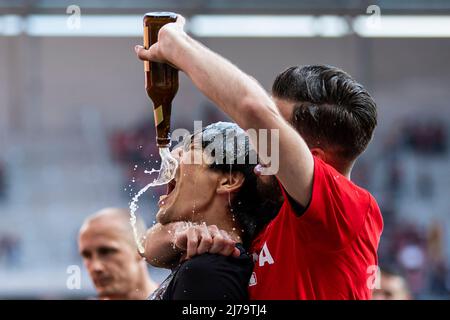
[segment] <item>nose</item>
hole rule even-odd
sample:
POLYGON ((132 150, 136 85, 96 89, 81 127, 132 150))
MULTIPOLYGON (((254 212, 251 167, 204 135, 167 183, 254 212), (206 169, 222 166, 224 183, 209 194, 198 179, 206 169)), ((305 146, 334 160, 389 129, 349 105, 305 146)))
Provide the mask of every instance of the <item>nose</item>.
POLYGON ((89 263, 89 264, 88 268, 91 273, 102 273, 104 270, 104 266, 102 262, 99 258, 95 257, 93 257, 89 263))

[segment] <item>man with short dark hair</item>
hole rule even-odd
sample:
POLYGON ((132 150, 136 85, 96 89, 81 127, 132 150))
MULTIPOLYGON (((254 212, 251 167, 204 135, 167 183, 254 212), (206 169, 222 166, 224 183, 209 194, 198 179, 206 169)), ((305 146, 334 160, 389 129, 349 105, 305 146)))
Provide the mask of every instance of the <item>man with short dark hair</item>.
POLYGON ((167 194, 162 196, 158 204, 159 210, 156 216, 158 224, 151 228, 147 236, 150 241, 146 241, 145 250, 151 250, 154 245, 152 233, 158 231, 162 225, 172 222, 181 223, 181 229, 186 222, 194 223, 207 234, 206 225, 216 225, 215 232, 220 233, 219 229, 226 231, 225 239, 237 243, 235 257, 226 256, 234 251, 234 247, 226 254, 220 255, 212 250, 204 251, 192 258, 175 256, 171 267, 172 272, 150 298, 157 300, 248 300, 247 284, 253 269, 253 260, 247 252, 255 235, 266 224, 261 213, 261 201, 257 191, 257 177, 254 172, 256 161, 256 155, 245 132, 234 123, 218 122, 208 126, 186 138, 184 147, 175 149, 172 153, 179 163, 175 177, 168 185, 167 194))
MULTIPOLYGON (((293 67, 280 74, 275 81, 271 98, 257 82, 228 61, 208 49, 190 37, 183 31, 184 19, 179 15, 177 22, 165 25, 159 32, 159 41, 147 50, 137 45, 135 51, 140 59, 170 63, 186 73, 200 90, 244 129, 277 129, 279 137, 279 169, 276 176, 282 187, 285 200, 278 214, 255 239, 252 246, 256 265, 249 284, 250 299, 370 299, 371 291, 368 281, 372 267, 377 264, 377 250, 383 224, 379 207, 371 194, 350 181, 351 169, 357 158, 365 149, 371 139, 377 122, 376 105, 365 89, 344 72, 334 67, 322 66, 293 67)), ((269 160, 264 153, 258 150, 262 162, 269 160)), ((270 146, 271 134, 270 130, 267 139, 262 142, 270 146)), ((261 141, 253 141, 254 145, 261 145, 261 141)), ((198 233, 192 241, 198 242, 198 233)))
POLYGON ((321 152, 321 158, 328 156, 326 162, 345 175, 349 175, 352 167, 357 158, 366 148, 371 139, 377 123, 377 110, 375 102, 368 92, 345 72, 333 66, 320 65, 298 66, 288 68, 277 76, 272 87, 272 95, 281 113, 286 120, 291 123, 305 141, 312 152, 321 152))
POLYGON ((379 287, 374 289, 372 300, 411 300, 412 296, 409 290, 408 285, 404 277, 400 273, 393 269, 383 268, 379 275, 379 287))

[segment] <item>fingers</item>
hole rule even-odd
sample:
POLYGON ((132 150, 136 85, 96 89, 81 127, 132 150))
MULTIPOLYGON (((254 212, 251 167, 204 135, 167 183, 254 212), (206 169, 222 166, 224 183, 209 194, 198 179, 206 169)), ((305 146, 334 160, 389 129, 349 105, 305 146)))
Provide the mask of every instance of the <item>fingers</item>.
POLYGON ((233 257, 238 258, 241 254, 240 250, 239 249, 235 247, 231 255, 233 257))
POLYGON ((140 45, 135 45, 134 49, 139 59, 144 60, 148 60, 147 57, 147 49, 140 45))
POLYGON ((216 225, 207 226, 203 223, 202 225, 192 226, 187 229, 175 234, 175 245, 179 248, 186 251, 186 259, 190 259, 196 255, 200 255, 208 252, 214 254, 218 254, 226 256, 240 257, 240 250, 235 245, 236 243, 231 238, 227 232, 218 229, 216 225))
POLYGON ((215 254, 219 254, 229 256, 232 252, 233 247, 234 249, 235 244, 233 240, 231 240, 231 239, 227 233, 221 230, 220 230, 215 226, 210 226, 210 228, 209 228, 213 238, 213 244, 209 252, 215 254))
POLYGON ((182 250, 186 250, 187 248, 187 238, 188 240, 187 234, 187 230, 183 230, 183 231, 175 233, 175 240, 174 242, 175 246, 182 250))
POLYGON ((195 228, 189 228, 187 231, 187 249, 186 253, 187 259, 189 259, 196 255, 197 253, 198 244, 199 240, 198 230, 195 228))
POLYGON ((211 253, 218 253, 222 248, 224 244, 224 240, 222 234, 221 234, 219 229, 214 225, 212 225, 207 227, 213 240, 213 243, 209 251, 211 253))
POLYGON ((159 43, 154 43, 149 49, 145 49, 144 47, 140 45, 135 45, 134 49, 139 59, 143 61, 161 62, 165 62, 164 58, 160 56, 159 51, 159 43))
POLYGON ((208 229, 205 224, 203 224, 199 226, 200 238, 200 243, 197 250, 197 254, 200 255, 204 253, 209 252, 211 247, 213 244, 213 239, 208 230, 208 229))
POLYGON ((177 24, 182 28, 184 28, 186 21, 184 17, 182 15, 178 14, 177 13, 177 17, 176 24, 177 24))
POLYGON ((169 23, 165 25, 159 30, 158 35, 158 42, 152 44, 149 48, 145 48, 140 45, 135 45, 134 49, 139 59, 145 61, 159 62, 164 63, 169 63, 168 58, 163 53, 162 47, 166 47, 166 52, 167 50, 167 39, 175 38, 179 35, 184 34, 183 28, 186 22, 185 18, 181 15, 177 15, 177 20, 173 23, 169 23), (159 45, 162 40, 166 45, 159 45))
POLYGON ((220 254, 225 256, 229 256, 233 254, 233 252, 237 249, 239 252, 239 249, 236 248, 235 243, 228 234, 228 233, 222 230, 221 229, 221 233, 225 240, 225 244, 222 249, 219 253, 220 254))

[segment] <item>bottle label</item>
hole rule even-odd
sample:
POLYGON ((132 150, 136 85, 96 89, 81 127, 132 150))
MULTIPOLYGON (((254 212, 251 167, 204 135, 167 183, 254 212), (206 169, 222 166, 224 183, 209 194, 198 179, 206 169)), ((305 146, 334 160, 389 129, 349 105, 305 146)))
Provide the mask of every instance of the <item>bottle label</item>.
POLYGON ((145 26, 144 29, 144 48, 147 49, 149 48, 149 39, 148 30, 148 26, 145 26))
POLYGON ((155 126, 158 126, 163 120, 164 119, 163 114, 163 109, 161 104, 160 106, 155 109, 154 108, 154 112, 155 126))
MULTIPOLYGON (((149 48, 149 41, 148 26, 144 26, 144 48, 147 49, 149 48)), ((149 72, 150 70, 150 62, 148 61, 144 61, 144 68, 145 72, 149 72)))

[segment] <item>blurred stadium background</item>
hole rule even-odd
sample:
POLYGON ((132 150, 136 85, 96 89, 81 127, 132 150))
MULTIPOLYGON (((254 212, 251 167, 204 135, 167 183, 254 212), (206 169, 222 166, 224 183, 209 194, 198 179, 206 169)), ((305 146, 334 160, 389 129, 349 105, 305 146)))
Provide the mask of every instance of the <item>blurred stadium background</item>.
MULTIPOLYGON (((76 234, 84 218, 100 208, 113 206, 127 207, 132 195, 150 180, 142 171, 157 166, 151 103, 144 90, 143 65, 135 59, 133 46, 142 42, 141 16, 148 11, 175 11, 188 17, 188 30, 209 47, 225 56, 261 82, 268 91, 276 74, 291 65, 312 64, 331 64, 342 68, 368 87, 379 105, 379 125, 372 144, 354 169, 353 179, 376 195, 384 216, 385 228, 380 249, 380 266, 398 270, 405 276, 415 299, 448 298, 450 291, 450 157, 449 152, 450 84, 450 1, 439 0, 381 1, 346 0, 309 1, 292 0, 276 1, 175 0, 121 1, 80 0, 62 1, 0 1, 0 298, 82 298, 95 295, 77 251, 76 234), (81 290, 71 290, 66 287, 67 267, 76 264, 83 270, 81 290), (67 22, 73 11, 65 12, 69 4, 81 8, 80 29, 68 27, 67 22), (381 11, 381 20, 365 21, 361 18, 375 19, 376 4, 381 11)), ((206 123, 224 118, 193 86, 183 74, 180 79, 180 89, 173 105, 173 128, 193 129, 193 119, 206 123)), ((139 214, 152 225, 159 191, 154 189, 142 198, 139 214)), ((151 276, 159 281, 166 275, 165 271, 151 269, 151 276)))

